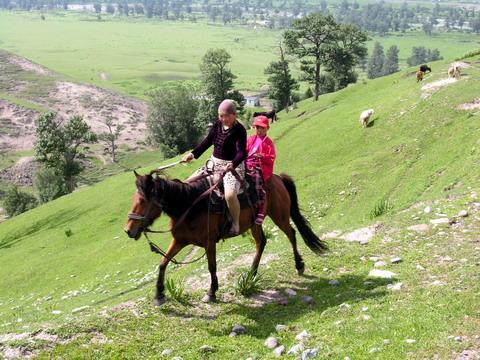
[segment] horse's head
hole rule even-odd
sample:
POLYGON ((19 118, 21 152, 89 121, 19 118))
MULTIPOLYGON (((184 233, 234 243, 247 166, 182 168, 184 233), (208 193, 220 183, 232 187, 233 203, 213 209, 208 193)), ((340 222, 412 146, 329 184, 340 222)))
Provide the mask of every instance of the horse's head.
POLYGON ((149 227, 162 213, 161 196, 159 186, 154 179, 151 174, 147 175, 139 175, 135 170, 136 182, 137 189, 133 196, 133 204, 128 216, 128 220, 124 228, 125 231, 130 238, 139 239, 143 231, 149 227))

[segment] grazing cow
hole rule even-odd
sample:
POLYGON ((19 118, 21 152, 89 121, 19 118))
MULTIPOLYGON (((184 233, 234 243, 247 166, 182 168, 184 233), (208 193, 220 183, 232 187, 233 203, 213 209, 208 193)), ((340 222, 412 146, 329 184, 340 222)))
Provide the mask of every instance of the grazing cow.
POLYGON ((420 70, 416 72, 416 76, 417 82, 421 81, 423 80, 424 72, 423 72, 420 70))
POLYGON ((431 68, 429 67, 427 66, 429 65, 424 64, 420 66, 419 71, 423 72, 424 73, 428 72, 426 71, 431 72, 431 68))
POLYGON ((457 64, 452 64, 448 70, 448 76, 451 78, 459 79, 460 78, 461 70, 459 65, 457 64))
POLYGON ((368 126, 369 120, 374 111, 373 109, 369 109, 364 111, 360 114, 359 122, 360 120, 361 125, 365 128, 368 126))
POLYGON ((276 111, 273 108, 273 110, 266 112, 255 112, 253 113, 253 117, 261 116, 261 115, 265 116, 270 119, 271 119, 272 123, 278 120, 276 115, 276 111))

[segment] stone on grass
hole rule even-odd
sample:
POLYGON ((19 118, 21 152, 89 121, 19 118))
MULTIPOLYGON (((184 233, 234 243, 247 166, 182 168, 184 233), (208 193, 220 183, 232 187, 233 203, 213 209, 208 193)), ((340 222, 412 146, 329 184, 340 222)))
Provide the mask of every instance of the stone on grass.
POLYGON ((59 310, 53 310, 51 313, 55 315, 61 314, 63 312, 59 310))
POLYGON ((165 349, 161 352, 161 356, 167 356, 173 353, 173 349, 165 349))
POLYGON ((404 286, 402 282, 400 282, 393 284, 388 284, 386 288, 392 291, 400 291, 402 290, 404 286))
POLYGON ((387 279, 391 279, 396 277, 398 275, 395 273, 390 271, 374 269, 370 271, 368 275, 370 277, 387 279))
POLYGON ((318 349, 316 348, 312 349, 307 349, 302 352, 301 360, 306 360, 308 359, 317 357, 318 353, 318 349))
POLYGON ((210 353, 215 351, 214 348, 208 345, 204 345, 200 347, 199 351, 202 353, 210 353))
POLYGON ((275 330, 278 332, 286 331, 288 327, 286 325, 278 324, 275 326, 275 330))
POLYGON ((273 352, 276 357, 279 357, 283 355, 285 351, 285 347, 283 345, 279 345, 281 346, 276 347, 273 352))
POLYGON ((234 337, 238 335, 236 332, 231 332, 229 335, 229 337, 234 337))
POLYGON ((416 343, 416 340, 414 339, 406 339, 405 341, 407 342, 405 343, 412 344, 416 343))
POLYGON ((287 355, 297 355, 304 350, 304 344, 303 346, 302 342, 291 347, 287 353, 287 355))
POLYGON ((285 306, 288 305, 288 299, 286 298, 282 298, 278 300, 278 304, 281 305, 285 306))
POLYGON ((374 266, 375 268, 382 267, 386 266, 386 262, 384 261, 376 261, 374 264, 374 266))
POLYGON ((425 268, 421 265, 417 264, 416 267, 417 270, 421 271, 425 271, 425 268))
POLYGON ((444 218, 439 218, 430 220, 431 223, 436 225, 441 224, 449 224, 450 222, 450 220, 446 217, 442 217, 444 218))
POLYGON ((334 286, 338 286, 340 284, 338 280, 334 279, 328 281, 329 285, 334 286))
POLYGON ((454 339, 454 341, 461 342, 463 341, 461 340, 463 340, 461 336, 455 336, 454 339))
POLYGON ((307 304, 312 304, 313 302, 313 297, 309 296, 302 296, 302 298, 301 298, 303 303, 309 305, 307 304))
POLYGON ((302 332, 298 334, 295 338, 296 340, 301 341, 305 339, 310 337, 311 335, 305 330, 302 331, 302 332))
POLYGON ((83 306, 76 308, 72 310, 72 313, 76 313, 84 310, 90 307, 89 305, 84 305, 86 306, 83 306))
POLYGON ((460 217, 466 217, 468 216, 468 212, 465 210, 461 210, 458 214, 457 216, 460 217))
POLYGON ((292 289, 288 288, 287 287, 284 291, 284 292, 286 295, 291 297, 297 295, 296 291, 292 289))
POLYGON ((172 360, 183 360, 183 358, 178 356, 176 356, 171 359, 172 360))
POLYGON ((277 339, 274 337, 269 337, 265 340, 264 344, 268 349, 272 349, 276 348, 279 344, 277 339))
POLYGON ((432 210, 430 206, 428 206, 424 208, 424 213, 428 214, 431 213, 432 210))
POLYGON ((247 333, 246 332, 246 328, 244 326, 240 325, 236 325, 232 328, 232 332, 236 333, 238 335, 247 333))
POLYGON ((393 257, 395 258, 391 258, 390 261, 393 264, 397 264, 403 261, 400 257, 393 257))
POLYGON ((421 232, 425 232, 429 230, 429 226, 426 224, 417 224, 415 225, 410 226, 406 229, 413 231, 421 232))

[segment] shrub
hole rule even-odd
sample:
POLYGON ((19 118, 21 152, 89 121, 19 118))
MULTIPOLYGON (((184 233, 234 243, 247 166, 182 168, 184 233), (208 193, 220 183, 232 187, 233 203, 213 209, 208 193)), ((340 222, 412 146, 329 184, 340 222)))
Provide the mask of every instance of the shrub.
POLYGON ((69 193, 68 188, 66 183, 63 177, 57 175, 53 169, 44 167, 38 171, 35 178, 34 185, 37 191, 39 197, 40 203, 45 203, 55 199, 69 193))
POLYGON ((374 208, 370 213, 370 219, 373 219, 382 215, 390 211, 393 207, 393 206, 389 200, 390 199, 384 198, 379 201, 375 204, 374 208))
POLYGON ((259 291, 261 286, 263 282, 263 278, 259 273, 255 274, 250 268, 250 270, 242 273, 237 281, 236 293, 244 296, 248 296, 259 291))
POLYGON ((11 217, 22 213, 31 209, 37 206, 37 199, 32 195, 27 193, 20 190, 15 186, 11 186, 7 191, 5 195, 4 202, 4 207, 7 214, 11 217))
POLYGON ((187 301, 187 297, 185 291, 184 282, 180 280, 177 284, 173 279, 174 278, 168 278, 165 283, 165 287, 168 292, 173 299, 180 303, 184 303, 187 301))

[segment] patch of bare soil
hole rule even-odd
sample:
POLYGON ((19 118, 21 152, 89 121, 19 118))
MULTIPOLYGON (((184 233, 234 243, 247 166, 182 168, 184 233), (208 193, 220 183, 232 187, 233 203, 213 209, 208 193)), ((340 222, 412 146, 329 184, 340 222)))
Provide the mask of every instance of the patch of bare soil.
POLYGON ((432 82, 425 85, 421 88, 422 91, 421 98, 424 99, 428 98, 434 92, 443 87, 451 84, 456 82, 458 80, 454 78, 446 78, 448 79, 443 79, 432 82))
POLYGON ((34 177, 38 169, 39 165, 33 157, 21 157, 14 166, 0 171, 0 179, 7 182, 21 186, 32 186, 33 184, 34 177))
POLYGON ((36 74, 44 76, 52 76, 54 72, 52 72, 46 68, 38 64, 32 62, 24 58, 15 55, 11 55, 8 59, 9 62, 16 65, 21 67, 23 70, 35 73, 36 74))
POLYGON ((35 131, 34 120, 39 114, 33 110, 27 109, 0 99, 0 149, 15 149, 20 150, 33 148, 34 133, 35 131))
POLYGON ((457 109, 462 110, 472 110, 479 109, 480 107, 480 98, 476 98, 478 99, 475 99, 471 102, 462 104, 457 106, 457 109))

